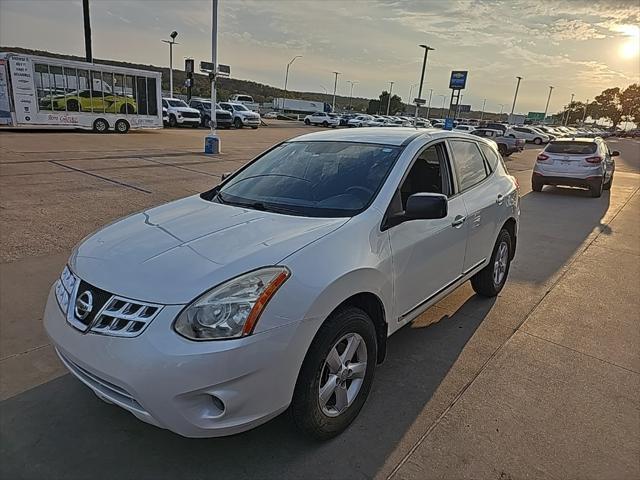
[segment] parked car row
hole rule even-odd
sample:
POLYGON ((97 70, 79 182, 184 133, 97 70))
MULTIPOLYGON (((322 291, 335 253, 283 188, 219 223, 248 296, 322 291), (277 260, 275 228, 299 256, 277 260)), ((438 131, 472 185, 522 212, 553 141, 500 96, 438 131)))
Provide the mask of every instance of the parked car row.
POLYGON ((431 127, 431 123, 426 119, 418 117, 417 122, 414 117, 402 116, 372 115, 366 114, 349 114, 339 115, 334 113, 316 112, 303 118, 306 125, 321 125, 327 127, 335 127, 339 126, 354 127, 409 127, 415 125, 419 127, 431 127))
MULTIPOLYGON (((194 98, 190 100, 189 104, 180 99, 172 98, 162 98, 163 114, 163 121, 168 127, 189 126, 194 128, 210 126, 212 116, 211 111, 211 99, 194 98)), ((227 129, 233 126, 238 129, 245 126, 257 129, 260 125, 261 119, 259 114, 250 110, 244 104, 229 102, 221 102, 216 104, 215 115, 217 128, 222 128, 227 129)))

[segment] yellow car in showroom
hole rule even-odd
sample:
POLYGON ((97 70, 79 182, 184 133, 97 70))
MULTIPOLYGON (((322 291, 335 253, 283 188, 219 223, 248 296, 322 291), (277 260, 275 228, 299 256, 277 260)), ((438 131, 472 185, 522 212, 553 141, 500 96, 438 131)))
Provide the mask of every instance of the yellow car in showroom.
POLYGON ((110 92, 95 90, 80 90, 82 91, 58 95, 44 97, 40 101, 40 110, 69 111, 97 112, 106 113, 122 113, 135 114, 137 111, 137 106, 134 98, 122 95, 117 95, 110 92))

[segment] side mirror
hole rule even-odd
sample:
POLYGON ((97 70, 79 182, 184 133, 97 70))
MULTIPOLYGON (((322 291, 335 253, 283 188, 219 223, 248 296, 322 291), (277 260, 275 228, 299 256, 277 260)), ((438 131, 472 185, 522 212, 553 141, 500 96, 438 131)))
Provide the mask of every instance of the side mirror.
POLYGON ((448 212, 448 200, 445 195, 432 193, 418 193, 412 195, 408 198, 404 216, 406 220, 431 219, 438 219, 446 217, 448 212))
POLYGON ((611 157, 615 157, 620 155, 620 152, 618 151, 614 151, 612 152, 611 153, 611 157))
POLYGON ((231 176, 231 172, 226 172, 221 175, 221 180, 223 181, 230 176, 231 176))

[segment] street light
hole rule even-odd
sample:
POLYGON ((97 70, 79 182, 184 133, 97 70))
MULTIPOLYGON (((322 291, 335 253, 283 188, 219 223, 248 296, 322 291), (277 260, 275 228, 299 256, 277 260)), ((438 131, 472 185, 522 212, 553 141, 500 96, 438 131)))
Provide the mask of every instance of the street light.
POLYGON ((350 89, 349 103, 348 110, 351 111, 352 99, 353 93, 353 89, 354 85, 360 83, 357 81, 349 81, 349 80, 346 82, 351 84, 350 89))
POLYGON ((413 88, 418 86, 418 84, 413 84, 409 86, 411 87, 410 88, 409 93, 407 101, 407 105, 411 104, 411 97, 413 89, 413 88))
POLYGON ((587 108, 589 101, 589 99, 587 99, 585 104, 584 107, 584 111, 582 120, 582 124, 584 125, 587 113, 587 108))
POLYGON ((162 40, 162 42, 169 44, 170 50, 170 93, 169 97, 173 99, 173 63, 172 59, 173 59, 172 49, 174 44, 179 44, 174 40, 178 35, 178 31, 172 31, 170 35, 171 40, 162 40))
POLYGON ((335 75, 334 84, 333 97, 332 108, 332 112, 335 112, 336 93, 337 83, 337 79, 339 74, 341 74, 341 72, 333 71, 335 72, 331 72, 335 75))
POLYGON ((387 117, 389 114, 391 97, 392 93, 392 89, 394 82, 392 81, 390 81, 390 87, 388 100, 386 112, 387 117))
POLYGON ((486 104, 486 97, 483 101, 483 105, 482 108, 480 121, 482 121, 483 120, 484 112, 486 104))
POLYGON ((571 94, 571 98, 566 114, 566 118, 565 118, 563 123, 565 126, 569 123, 569 119, 570 113, 572 106, 575 94, 573 93, 571 94))
POLYGON ((441 114, 444 115, 445 104, 447 96, 448 95, 443 95, 441 94, 436 96, 442 97, 442 110, 441 114))
POLYGON ((430 93, 429 97, 427 110, 426 117, 428 119, 430 114, 431 98, 432 100, 433 89, 430 89, 430 93))
MULTIPOLYGON (((421 79, 420 79, 418 95, 417 100, 421 100, 422 89, 423 85, 428 53, 428 51, 435 49, 426 45, 422 44, 418 46, 425 49, 424 56, 421 74, 421 79)), ((415 123, 417 126, 417 121, 419 109, 419 102, 416 102, 415 119, 414 125, 415 123)))
POLYGON ((548 110, 548 108, 552 92, 552 91, 554 88, 554 86, 549 86, 549 93, 545 108, 544 113, 543 119, 543 123, 545 123, 546 118, 548 110))
POLYGON ((287 65, 286 70, 284 88, 284 94, 282 110, 284 114, 286 111, 286 107, 287 89, 288 77, 289 69, 290 67, 297 58, 301 58, 303 56, 301 55, 297 55, 292 58, 292 59, 287 65))
POLYGON ((523 77, 519 76, 516 76, 517 80, 516 90, 515 91, 514 98, 511 111, 511 115, 513 115, 516 103, 517 97, 518 92, 520 83, 523 77))
POLYGON ((500 116, 502 116, 503 112, 503 111, 505 104, 499 104, 501 108, 500 109, 500 116))

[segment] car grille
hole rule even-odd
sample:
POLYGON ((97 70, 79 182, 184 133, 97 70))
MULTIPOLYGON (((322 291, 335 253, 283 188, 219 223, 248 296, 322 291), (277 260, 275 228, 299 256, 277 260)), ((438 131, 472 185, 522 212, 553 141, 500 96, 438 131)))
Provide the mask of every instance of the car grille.
POLYGON ((200 118, 200 114, 195 112, 181 112, 182 117, 187 118, 200 118))
POLYGON ((217 114, 216 112, 216 119, 221 120, 231 120, 232 118, 231 114, 227 112, 223 113, 222 112, 218 112, 217 114))
POLYGON ((67 322, 80 331, 120 337, 134 337, 140 334, 162 309, 162 305, 128 299, 105 291, 79 279, 66 268, 57 285, 58 291, 66 272, 68 284, 70 275, 73 280, 74 288, 69 299, 66 315, 67 322), (83 302, 90 303, 89 313, 84 315, 76 307, 83 302))

